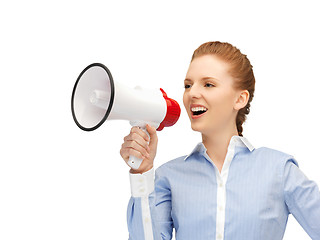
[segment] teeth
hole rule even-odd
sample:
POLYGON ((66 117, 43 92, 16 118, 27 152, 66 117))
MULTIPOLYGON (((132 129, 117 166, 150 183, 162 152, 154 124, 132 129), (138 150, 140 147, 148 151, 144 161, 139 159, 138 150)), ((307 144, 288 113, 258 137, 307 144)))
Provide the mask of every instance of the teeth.
POLYGON ((208 109, 204 107, 193 107, 192 109, 191 107, 192 112, 201 111, 205 111, 208 109))

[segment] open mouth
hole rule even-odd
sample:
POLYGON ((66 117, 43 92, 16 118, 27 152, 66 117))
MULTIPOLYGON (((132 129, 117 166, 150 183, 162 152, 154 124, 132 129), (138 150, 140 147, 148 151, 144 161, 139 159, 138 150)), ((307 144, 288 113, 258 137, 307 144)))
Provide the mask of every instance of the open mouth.
POLYGON ((193 116, 198 116, 204 114, 208 109, 204 107, 194 107, 196 108, 192 108, 191 111, 193 116))

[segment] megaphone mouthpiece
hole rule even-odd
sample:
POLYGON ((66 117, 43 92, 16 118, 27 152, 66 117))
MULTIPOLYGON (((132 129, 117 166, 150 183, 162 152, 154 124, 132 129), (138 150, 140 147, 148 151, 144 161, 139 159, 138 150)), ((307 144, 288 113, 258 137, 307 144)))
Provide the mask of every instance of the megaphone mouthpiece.
POLYGON ((167 110, 166 115, 163 121, 162 121, 157 129, 159 131, 161 131, 164 127, 168 127, 174 125, 178 120, 180 116, 181 110, 179 104, 174 99, 168 98, 166 93, 165 92, 162 88, 160 88, 167 105, 167 110))

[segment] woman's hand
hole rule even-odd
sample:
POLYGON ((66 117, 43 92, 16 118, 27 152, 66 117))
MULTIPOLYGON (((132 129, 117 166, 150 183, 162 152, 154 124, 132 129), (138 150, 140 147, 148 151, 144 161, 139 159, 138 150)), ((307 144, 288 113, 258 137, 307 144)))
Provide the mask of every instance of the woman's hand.
POLYGON ((146 133, 143 130, 136 126, 131 128, 130 134, 124 137, 124 142, 120 150, 120 155, 128 165, 129 156, 132 155, 143 160, 139 168, 137 169, 132 169, 131 167, 130 173, 139 173, 141 174, 149 170, 153 167, 153 162, 156 155, 158 140, 157 136, 156 129, 147 124, 146 128, 150 136, 150 140, 146 133), (149 145, 148 143, 149 140, 149 145))

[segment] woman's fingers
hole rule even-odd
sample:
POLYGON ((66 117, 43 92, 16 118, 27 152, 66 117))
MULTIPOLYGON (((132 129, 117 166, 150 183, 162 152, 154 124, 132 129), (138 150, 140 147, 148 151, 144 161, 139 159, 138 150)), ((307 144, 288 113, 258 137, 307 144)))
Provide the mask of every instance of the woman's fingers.
POLYGON ((132 150, 137 151, 139 154, 139 156, 135 156, 141 159, 144 156, 148 158, 149 157, 149 153, 147 149, 135 141, 132 141, 128 140, 123 143, 122 146, 125 149, 127 149, 128 154, 131 155, 130 152, 132 150))
POLYGON ((146 128, 150 136, 150 141, 149 143, 150 147, 155 148, 157 148, 158 140, 156 130, 153 126, 152 128, 148 123, 146 127, 146 128))
POLYGON ((134 127, 133 126, 128 136, 124 137, 124 142, 121 147, 120 154, 127 164, 128 166, 128 160, 131 155, 143 160, 138 170, 134 169, 132 173, 142 173, 148 170, 153 166, 153 162, 156 155, 158 138, 157 139, 156 129, 148 125, 147 130, 150 135, 150 138, 147 133, 138 127, 134 127))
POLYGON ((148 145, 149 139, 149 138, 147 134, 142 130, 137 127, 133 127, 131 130, 129 135, 124 138, 125 142, 126 140, 131 141, 137 141, 139 144, 147 149, 149 148, 149 143, 148 145))
POLYGON ((145 132, 138 127, 137 126, 133 126, 135 127, 132 127, 130 133, 136 133, 138 134, 147 141, 149 141, 149 136, 145 133, 147 132, 145 132))
POLYGON ((143 157, 148 158, 150 157, 149 152, 150 152, 150 148, 148 142, 146 141, 150 139, 149 138, 147 134, 142 130, 137 127, 132 127, 130 134, 125 137, 124 138, 124 142, 122 145, 120 153, 123 158, 128 159, 130 155, 132 155, 142 159, 143 157))

